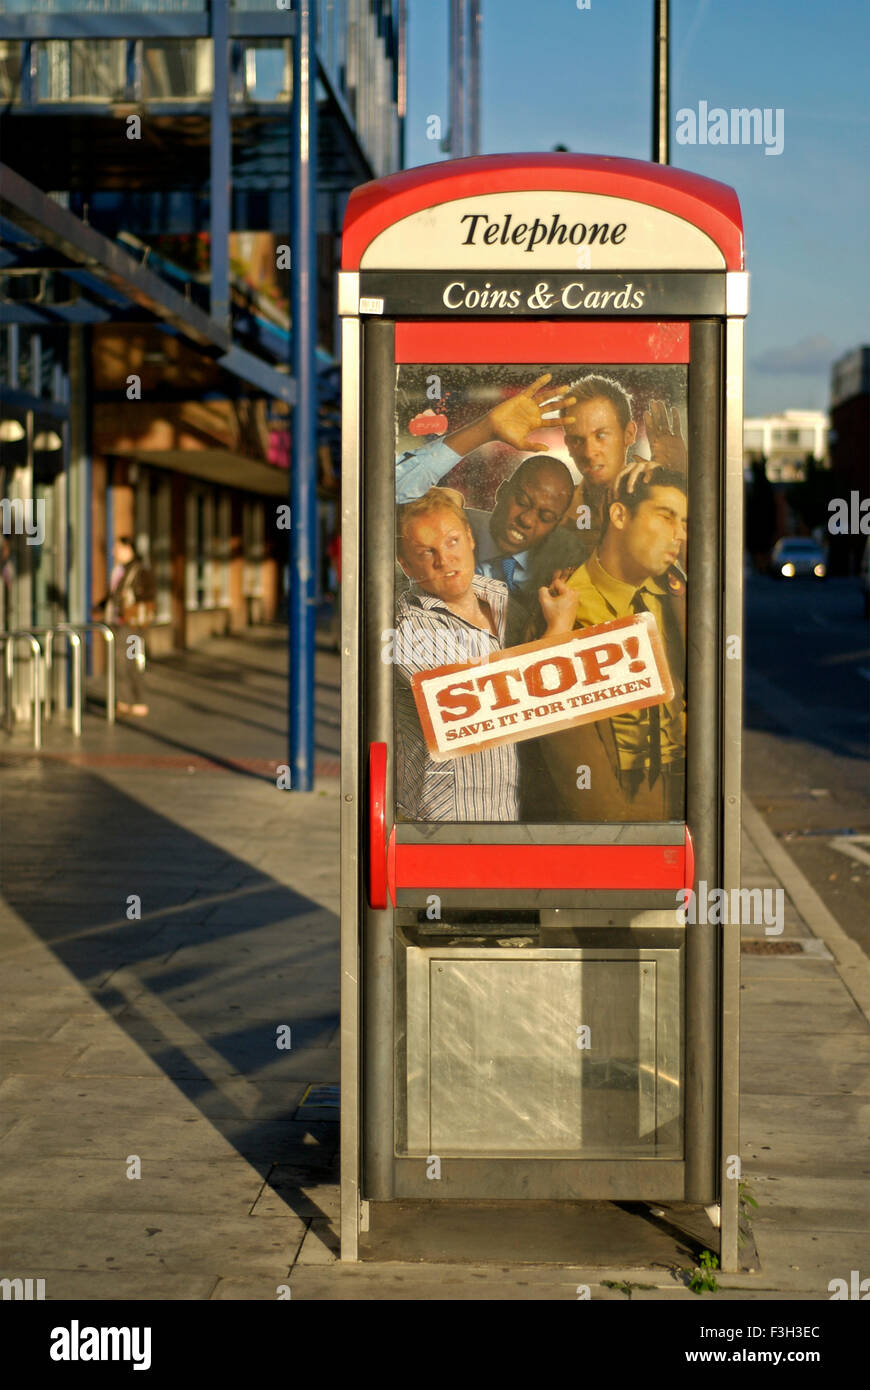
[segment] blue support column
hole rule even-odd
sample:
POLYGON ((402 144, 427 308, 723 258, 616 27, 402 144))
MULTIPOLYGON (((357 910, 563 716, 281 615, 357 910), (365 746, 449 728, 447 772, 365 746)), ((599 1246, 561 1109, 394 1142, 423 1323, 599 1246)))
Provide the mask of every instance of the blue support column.
POLYGON ((316 190, 317 152, 316 101, 317 65, 314 48, 314 8, 312 0, 297 0, 293 58, 291 297, 293 371, 298 391, 292 422, 290 498, 291 514, 289 585, 289 762, 293 790, 312 791, 314 776, 314 671, 317 541, 316 468, 317 414, 316 335, 317 331, 316 190))
POLYGON ((30 40, 22 41, 21 50, 21 60, 19 101, 21 108, 29 108, 33 103, 33 80, 34 76, 32 46, 30 40))
POLYGON ((229 41, 229 0, 211 0, 211 25, 214 64, 211 121, 210 179, 210 316, 224 328, 228 328, 230 322, 229 281, 229 248, 231 201, 231 143, 229 41))

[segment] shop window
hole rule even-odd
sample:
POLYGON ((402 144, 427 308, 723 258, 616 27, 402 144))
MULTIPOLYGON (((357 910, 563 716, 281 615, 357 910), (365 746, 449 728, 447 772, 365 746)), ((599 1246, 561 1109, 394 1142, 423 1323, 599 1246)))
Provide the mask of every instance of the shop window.
POLYGON ((214 496, 210 490, 197 488, 189 490, 186 499, 186 607, 190 610, 209 609, 214 607, 214 496))
POLYGON ((207 98, 211 96, 213 81, 212 45, 209 39, 184 39, 180 40, 145 40, 142 45, 142 95, 145 100, 188 99, 207 98))
POLYGON ((260 501, 245 501, 243 509, 243 534, 244 550, 243 593, 246 599, 263 597, 263 563, 265 556, 265 523, 264 504, 260 501))
POLYGON ((149 474, 135 464, 128 469, 128 480, 135 483, 135 533, 134 537, 138 554, 149 567, 153 566, 151 554, 151 495, 149 474))
POLYGON ((216 571, 215 580, 215 595, 217 604, 222 607, 230 607, 230 564, 232 529, 231 495, 223 490, 219 495, 217 507, 216 571))
POLYGON ((150 561, 156 589, 156 617, 158 622, 171 622, 171 484, 168 478, 152 477, 149 484, 149 541, 150 561))
POLYGON ((141 469, 137 467, 135 510, 135 538, 138 553, 152 571, 155 587, 156 622, 169 622, 171 618, 171 488, 169 480, 156 475, 150 469, 141 469))

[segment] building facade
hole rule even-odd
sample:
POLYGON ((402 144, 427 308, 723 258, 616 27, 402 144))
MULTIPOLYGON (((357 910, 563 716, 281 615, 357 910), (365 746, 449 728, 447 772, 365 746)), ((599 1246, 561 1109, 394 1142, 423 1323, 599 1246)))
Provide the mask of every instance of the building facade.
POLYGON ((860 531, 861 523, 870 528, 870 518, 852 505, 855 493, 859 504, 870 497, 870 346, 864 345, 852 350, 833 364, 831 382, 831 451, 832 483, 835 494, 847 502, 850 515, 850 530, 831 535, 830 550, 831 568, 834 573, 857 574, 866 547, 869 543, 867 531, 860 531), (858 530, 852 523, 857 518, 858 530))
POLYGON ((744 421, 744 463, 748 467, 764 458, 767 479, 773 483, 802 481, 805 476, 807 458, 812 457, 826 465, 828 458, 828 440, 829 420, 827 414, 821 411, 789 409, 782 412, 761 417, 747 417, 744 421))
POLYGON ((293 58, 298 8, 248 0, 107 0, 98 11, 86 0, 5 0, 0 22, 0 496, 5 497, 0 627, 20 629, 86 622, 109 585, 114 539, 131 534, 156 575, 157 615, 150 650, 161 652, 282 616, 286 604, 289 472, 296 382, 293 375, 292 277, 311 274, 318 288, 316 379, 320 426, 316 460, 322 552, 338 518, 338 375, 334 280, 344 203, 355 184, 401 167, 403 130, 403 7, 398 0, 320 0, 312 5, 317 112, 315 265, 292 249, 294 131, 293 58), (40 542, 14 521, 28 504, 43 520, 40 542))

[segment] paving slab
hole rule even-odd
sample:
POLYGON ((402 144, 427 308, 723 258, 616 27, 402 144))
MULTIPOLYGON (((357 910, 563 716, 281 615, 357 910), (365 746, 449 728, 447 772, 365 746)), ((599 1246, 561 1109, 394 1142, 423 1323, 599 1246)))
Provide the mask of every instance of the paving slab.
POLYGON ((787 1297, 793 1290, 802 1289, 819 1297, 830 1299, 829 1282, 841 1277, 849 1282, 851 1269, 859 1270, 862 1278, 870 1276, 870 1234, 866 1231, 822 1231, 815 1233, 788 1228, 778 1228, 772 1224, 757 1229, 756 1238, 763 1265, 776 1270, 776 1284, 787 1297))
POLYGON ((744 983, 756 980, 760 981, 787 980, 803 981, 811 979, 830 981, 837 979, 835 968, 828 952, 827 957, 806 953, 803 949, 799 955, 789 956, 758 956, 746 953, 741 958, 741 977, 744 983))
POLYGON ((145 1302, 208 1301, 219 1280, 210 1275, 174 1274, 162 1268, 157 1272, 141 1271, 130 1272, 112 1268, 72 1270, 42 1266, 39 1270, 24 1269, 16 1272, 16 1277, 45 1279, 45 1301, 59 1301, 80 1304, 94 1301, 145 1302))
MULTIPOLYGON (((139 1178, 129 1178, 130 1166, 126 1156, 110 1159, 86 1158, 19 1158, 4 1156, 0 1169, 0 1206, 7 1208, 29 1208, 52 1214, 52 1222, 62 1228, 64 1211, 132 1213, 146 1211, 204 1213, 244 1217, 259 1203, 266 1183, 265 1177, 239 1156, 203 1162, 142 1158, 139 1178)), ((290 1202, 278 1202, 266 1215, 280 1217, 295 1209, 290 1202)))
POLYGON ((331 1265, 338 1259, 340 1248, 340 1239, 337 1224, 326 1218, 313 1218, 297 1255, 297 1265, 331 1265))
MULTIPOLYGON (((802 1002, 782 1002, 781 998, 767 996, 768 986, 760 986, 753 980, 754 993, 741 992, 741 1025, 745 1033, 759 1036, 771 1033, 788 1033, 805 1037, 809 1027, 814 1035, 825 1033, 840 1036, 846 1033, 866 1035, 867 1025, 860 1009, 844 990, 838 992, 837 1002, 824 1001, 826 1007, 820 1008, 821 1001, 815 1001, 811 991, 815 982, 808 982, 802 1002)), ((747 983, 746 991, 752 987, 747 983)))
MULTIPOLYGON (((292 1301, 292 1291, 288 1276, 278 1282, 265 1277, 257 1278, 222 1278, 217 1282, 209 1296, 212 1301, 292 1301)), ((288 1336, 292 1335, 290 1331, 291 1323, 288 1327, 288 1336)))
POLYGON ((806 1033, 797 1046, 793 1035, 768 1033, 744 1036, 741 1047, 740 1085, 743 1096, 777 1094, 835 1094, 870 1095, 870 1030, 864 1034, 848 1034, 848 1045, 844 1045, 842 1034, 806 1033))
POLYGON ((5 1076, 26 1074, 30 1075, 59 1076, 87 1050, 83 1044, 73 1050, 67 1045, 50 1039, 46 1041, 34 1040, 19 1040, 15 1035, 9 1036, 0 1031, 0 1075, 5 1076))
POLYGON ((252 1273, 287 1274, 301 1246, 307 1224, 289 1211, 284 1217, 256 1223, 244 1217, 212 1213, 205 1222, 199 1213, 166 1212, 162 1208, 152 1212, 114 1213, 69 1212, 53 1231, 35 1226, 31 1214, 0 1214, 0 1243, 6 1268, 105 1269, 108 1263, 120 1270, 161 1269, 169 1274, 230 1275, 241 1264, 252 1273))
POLYGON ((867 1200, 868 1181, 831 1177, 822 1182, 817 1179, 771 1175, 752 1175, 749 1186, 759 1208, 752 1213, 753 1233, 769 1225, 781 1231, 792 1230, 813 1234, 837 1232, 865 1232, 870 1239, 870 1204, 867 1200))
MULTIPOLYGON (((233 1144, 202 1116, 191 1115, 180 1120, 177 1116, 128 1112, 119 1117, 109 1106, 78 1113, 70 1103, 65 1114, 46 1114, 41 1107, 35 1107, 37 1115, 20 1118, 0 1140, 0 1163, 13 1156, 124 1158, 128 1154, 138 1154, 144 1159, 217 1159, 233 1156, 233 1144)), ((282 1156, 276 1152, 275 1162, 282 1156)))
POLYGON ((270 1171, 255 1204, 251 1210, 251 1215, 268 1217, 281 1214, 287 1204, 299 1215, 313 1218, 325 1218, 336 1225, 340 1216, 340 1188, 338 1182, 330 1181, 327 1174, 320 1183, 313 1179, 309 1169, 287 1165, 275 1165, 270 1171))

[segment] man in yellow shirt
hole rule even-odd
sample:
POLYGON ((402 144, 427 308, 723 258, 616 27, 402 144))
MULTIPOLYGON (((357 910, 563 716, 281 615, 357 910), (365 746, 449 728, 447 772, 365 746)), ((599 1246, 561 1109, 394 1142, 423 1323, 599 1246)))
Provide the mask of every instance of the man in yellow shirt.
POLYGON ((617 486, 615 500, 610 504, 606 529, 593 555, 569 577, 566 585, 578 595, 574 627, 596 625, 646 610, 653 615, 662 638, 675 692, 668 703, 619 713, 610 718, 578 726, 542 738, 539 743, 541 786, 536 801, 540 808, 549 803, 549 813, 535 819, 598 821, 682 820, 685 814, 685 582, 677 566, 686 540, 687 501, 685 473, 661 466, 650 470, 629 491, 625 475, 617 486))

